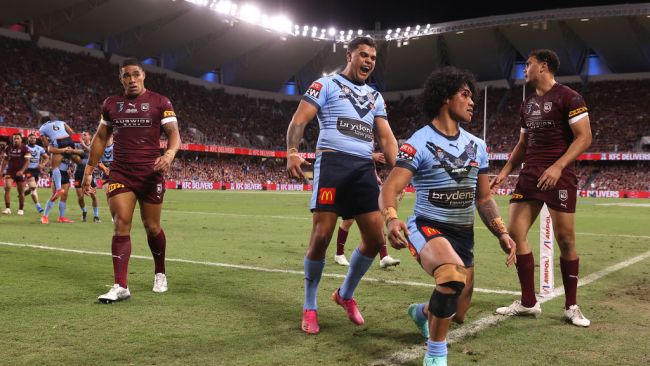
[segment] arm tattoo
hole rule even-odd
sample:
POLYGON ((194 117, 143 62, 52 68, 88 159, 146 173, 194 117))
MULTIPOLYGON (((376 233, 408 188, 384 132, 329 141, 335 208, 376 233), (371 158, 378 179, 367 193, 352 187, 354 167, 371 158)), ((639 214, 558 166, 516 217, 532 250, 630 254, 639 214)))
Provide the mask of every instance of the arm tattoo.
POLYGON ((298 124, 291 122, 288 128, 287 135, 287 149, 291 149, 293 148, 297 149, 303 136, 306 124, 298 124))
POLYGON ((169 122, 162 125, 163 130, 167 136, 169 139, 169 136, 174 132, 172 131, 178 130, 178 128, 177 123, 173 122, 169 122))
POLYGON ((492 233, 497 237, 507 232, 505 224, 500 216, 499 210, 494 199, 489 199, 489 200, 477 206, 477 209, 480 217, 483 222, 492 233))

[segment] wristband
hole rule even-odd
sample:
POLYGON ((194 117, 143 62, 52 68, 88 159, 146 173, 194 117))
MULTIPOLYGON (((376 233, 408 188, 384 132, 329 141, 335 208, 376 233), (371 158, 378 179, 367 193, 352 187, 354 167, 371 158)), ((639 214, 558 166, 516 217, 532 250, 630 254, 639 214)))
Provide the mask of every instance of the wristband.
POLYGON ((84 175, 91 175, 95 168, 96 167, 88 164, 87 164, 84 170, 84 175))
POLYGON ((387 224, 394 219, 398 218, 396 209, 393 207, 386 207, 380 211, 383 217, 385 225, 389 225, 387 224))
POLYGON ((506 228, 505 224, 501 217, 498 217, 490 221, 490 226, 495 234, 496 236, 500 236, 503 234, 507 234, 508 232, 506 228))

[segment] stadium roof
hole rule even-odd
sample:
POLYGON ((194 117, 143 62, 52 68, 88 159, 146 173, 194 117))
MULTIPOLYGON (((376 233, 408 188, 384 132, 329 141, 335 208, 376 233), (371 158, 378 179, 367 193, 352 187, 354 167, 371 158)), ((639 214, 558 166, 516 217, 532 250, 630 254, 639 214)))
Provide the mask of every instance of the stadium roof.
MULTIPOLYGON (((338 38, 338 32, 350 33, 347 29, 338 31, 330 38, 315 30, 316 38, 301 30, 308 22, 323 32, 333 18, 317 6, 323 3, 334 9, 347 12, 340 17, 345 21, 350 13, 357 14, 360 22, 382 21, 382 29, 362 29, 361 34, 369 34, 379 40, 377 66, 372 80, 380 90, 389 91, 417 89, 430 71, 440 66, 451 65, 472 70, 481 81, 504 80, 512 81, 516 73, 516 66, 530 50, 538 48, 553 48, 563 61, 559 75, 586 75, 590 57, 597 57, 604 73, 650 72, 650 3, 614 5, 546 10, 521 13, 516 12, 535 8, 512 7, 514 13, 504 9, 493 8, 484 13, 475 8, 453 13, 438 4, 435 22, 415 30, 416 22, 423 19, 424 10, 400 1, 401 8, 407 8, 413 15, 412 30, 406 31, 407 22, 387 35, 389 25, 404 21, 402 12, 383 5, 381 10, 362 10, 371 3, 341 5, 342 1, 311 2, 273 1, 266 3, 269 11, 288 9, 293 6, 300 12, 310 2, 317 16, 321 11, 324 21, 319 23, 312 13, 306 13, 292 15, 300 26, 283 33, 216 11, 217 0, 56 0, 33 0, 29 1, 8 1, 0 3, 0 24, 7 26, 16 23, 28 24, 34 34, 79 45, 100 44, 105 52, 144 59, 155 58, 162 67, 199 78, 207 72, 217 70, 225 85, 278 92, 289 79, 295 81, 299 93, 305 90, 312 81, 326 73, 340 71, 344 63, 344 38, 338 38)), ((540 6, 557 6, 558 2, 549 1, 540 6)), ((564 6, 577 4, 564 2, 564 6)))

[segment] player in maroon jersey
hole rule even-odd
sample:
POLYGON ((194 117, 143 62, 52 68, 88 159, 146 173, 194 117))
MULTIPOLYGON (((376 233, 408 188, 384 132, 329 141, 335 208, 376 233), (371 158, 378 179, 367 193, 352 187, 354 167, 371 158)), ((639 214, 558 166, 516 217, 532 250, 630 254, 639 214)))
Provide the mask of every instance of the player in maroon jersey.
POLYGON ((169 169, 180 146, 180 138, 175 112, 169 99, 144 87, 145 73, 141 63, 136 59, 128 59, 123 61, 120 67, 120 78, 125 94, 107 98, 102 105, 101 120, 97 131, 92 140, 89 159, 85 169, 82 184, 84 192, 94 191, 91 185, 93 171, 96 167, 110 136, 114 138, 114 158, 108 180, 108 198, 109 208, 114 221, 114 234, 112 238, 112 246, 114 277, 114 285, 109 292, 98 297, 100 303, 110 303, 130 298, 130 293, 127 284, 128 263, 131 252, 130 230, 136 202, 139 203, 141 216, 155 264, 153 292, 167 292, 167 282, 165 274, 165 257, 166 239, 160 224, 163 198, 165 190, 164 175, 169 169), (167 135, 168 145, 164 155, 160 155, 160 141, 161 129, 167 135))
POLYGON ((6 147, 5 151, 7 163, 6 172, 4 176, 4 188, 5 194, 4 196, 6 208, 1 213, 7 215, 11 214, 10 201, 10 189, 15 181, 18 194, 19 202, 19 209, 17 212, 18 215, 24 215, 24 184, 25 178, 24 174, 29 164, 31 155, 26 145, 22 144, 22 137, 19 132, 12 135, 12 144, 6 147))
POLYGON ((579 260, 575 244, 575 210, 577 194, 577 181, 573 167, 574 161, 591 145, 592 137, 587 108, 582 96, 568 87, 555 81, 555 76, 560 62, 556 53, 546 48, 530 52, 524 72, 526 80, 536 91, 526 98, 520 109, 521 129, 519 140, 513 151, 509 160, 491 184, 492 189, 498 187, 514 169, 524 163, 514 192, 510 201, 508 231, 517 244, 517 270, 522 291, 521 299, 506 307, 497 308, 496 312, 505 315, 533 315, 537 317, 541 314, 541 307, 535 296, 534 273, 535 269, 533 255, 527 239, 527 234, 544 204, 549 207, 556 239, 561 252, 560 259, 561 270, 565 292, 565 320, 577 326, 587 327, 591 323, 582 313, 576 302, 579 260))

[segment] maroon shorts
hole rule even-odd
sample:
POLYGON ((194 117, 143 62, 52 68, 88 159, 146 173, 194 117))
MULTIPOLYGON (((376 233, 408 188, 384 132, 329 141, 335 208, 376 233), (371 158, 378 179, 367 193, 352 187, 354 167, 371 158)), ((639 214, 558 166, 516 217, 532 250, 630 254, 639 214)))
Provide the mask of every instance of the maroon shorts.
POLYGON ((536 166, 531 167, 525 166, 520 173, 518 181, 510 201, 512 203, 534 200, 544 202, 550 208, 560 212, 575 213, 577 194, 577 178, 573 170, 565 169, 562 174, 555 187, 552 189, 544 191, 537 187, 539 178, 547 168, 546 167, 536 166))
POLYGON ((161 173, 153 171, 153 166, 137 166, 132 169, 119 167, 112 167, 107 183, 107 197, 110 198, 119 194, 130 191, 134 193, 138 199, 151 204, 162 204, 165 191, 164 178, 161 173))
POLYGON ((7 170, 5 176, 4 174, 4 178, 10 178, 14 180, 14 182, 22 182, 26 179, 25 178, 24 174, 21 175, 17 175, 18 170, 7 170))

